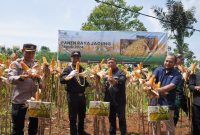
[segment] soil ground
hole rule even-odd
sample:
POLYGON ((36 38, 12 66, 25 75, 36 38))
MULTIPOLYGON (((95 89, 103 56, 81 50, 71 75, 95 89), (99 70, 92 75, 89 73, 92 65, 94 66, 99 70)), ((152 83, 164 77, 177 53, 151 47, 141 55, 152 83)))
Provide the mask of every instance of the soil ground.
MULTIPOLYGON (((45 131, 45 135, 48 135, 50 132, 49 128, 50 129, 51 127, 51 134, 54 135, 69 135, 69 130, 70 132, 68 117, 66 112, 60 119, 55 119, 58 117, 53 117, 57 115, 54 115, 51 120, 51 124, 46 125, 45 131)), ((139 118, 137 114, 132 114, 128 116, 127 117, 127 125, 128 135, 137 135, 141 134, 142 135, 144 133, 142 124, 143 125, 141 121, 139 123, 139 118)), ((183 114, 178 123, 176 129, 176 135, 190 135, 190 126, 188 118, 183 114)), ((85 130, 92 135, 94 135, 94 116, 90 115, 87 115, 85 121, 85 130)), ((151 131, 151 127, 147 120, 147 118, 148 117, 144 116, 144 125, 145 135, 152 135, 151 131)), ((108 119, 106 116, 105 118, 106 128, 107 133, 108 135, 109 125, 108 119)), ((162 134, 164 135, 165 133, 165 128, 163 124, 161 124, 163 133, 162 134)), ((119 129, 118 127, 117 129, 117 134, 120 135, 119 129)), ((100 135, 105 135, 105 133, 101 133, 101 128, 99 134, 100 135)), ((117 123, 117 128, 118 126, 118 124, 117 123)), ((43 121, 42 119, 41 121, 43 121)))
MULTIPOLYGON (((70 135, 70 132, 68 116, 67 112, 63 112, 58 115, 60 113, 54 113, 50 119, 39 118, 40 128, 39 129, 40 134, 37 135, 70 135), (40 127, 44 127, 45 130, 42 130, 42 128, 40 127), (44 131, 44 133, 42 132, 43 131, 44 131)), ((147 117, 146 115, 138 117, 138 113, 134 113, 132 114, 127 115, 126 119, 127 121, 127 125, 128 135, 152 135, 151 130, 151 126, 149 122, 147 121, 147 117), (144 124, 142 123, 141 118, 145 119, 144 120, 144 124)), ((102 133, 101 126, 99 129, 99 134, 93 132, 96 131, 97 133, 97 129, 94 130, 94 116, 90 115, 86 115, 85 124, 85 130, 92 135, 108 135, 109 126, 108 117, 104 117, 105 120, 105 124, 106 133, 102 133)), ((176 128, 176 135, 190 135, 190 131, 191 127, 187 116, 183 113, 179 120, 179 121, 176 128)), ((161 124, 162 130, 163 131, 162 135, 165 135, 165 129, 164 125, 161 124)), ((27 126, 28 124, 26 120, 25 135, 27 135, 27 126)), ((118 123, 117 126, 117 135, 120 135, 118 123)), ((0 135, 7 135, 10 133, 0 132, 0 135)), ((102 119, 103 117, 99 117, 99 119, 102 119)), ((1 132, 3 130, 1 129, 0 129, 1 132)), ((9 123, 12 121, 10 120, 9 119, 10 122, 9 123)), ((1 124, 0 126, 1 128, 1 124)))

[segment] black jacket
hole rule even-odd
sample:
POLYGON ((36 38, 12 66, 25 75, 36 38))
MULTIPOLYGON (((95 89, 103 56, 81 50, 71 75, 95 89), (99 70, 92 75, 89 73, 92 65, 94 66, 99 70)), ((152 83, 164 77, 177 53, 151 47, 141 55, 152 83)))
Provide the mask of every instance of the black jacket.
MULTIPOLYGON (((63 72, 60 77, 60 83, 62 84, 66 84, 65 90, 66 89, 69 95, 70 94, 74 94, 83 93, 85 92, 85 88, 89 85, 86 79, 87 78, 81 77, 79 77, 80 79, 79 83, 76 77, 74 77, 71 79, 66 81, 65 78, 66 76, 70 74, 70 73, 74 68, 72 70, 72 66, 71 65, 69 66, 63 70, 63 72), (82 85, 85 84, 84 86, 82 85)), ((84 70, 80 65, 80 69, 79 73, 83 72, 84 70)))
POLYGON ((190 89, 193 93, 193 104, 200 106, 200 91, 198 91, 193 87, 198 86, 200 86, 200 72, 195 74, 190 75, 189 82, 189 87, 190 89))
POLYGON ((105 101, 110 102, 110 104, 116 106, 121 105, 125 105, 126 103, 126 99, 125 88, 126 78, 125 74, 121 69, 120 71, 117 67, 117 69, 113 71, 113 77, 117 79, 118 80, 118 84, 115 86, 110 86, 109 82, 106 79, 104 83, 106 91, 105 92, 105 101))

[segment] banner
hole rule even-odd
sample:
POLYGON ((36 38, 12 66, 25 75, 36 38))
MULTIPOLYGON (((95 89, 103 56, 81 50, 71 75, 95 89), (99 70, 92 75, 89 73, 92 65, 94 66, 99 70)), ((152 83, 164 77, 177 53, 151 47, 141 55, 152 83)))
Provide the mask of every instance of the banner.
POLYGON ((59 30, 59 35, 58 39, 59 49, 58 59, 65 61, 70 61, 70 55, 72 51, 80 51, 82 56, 81 59, 83 61, 100 61, 109 57, 115 57, 118 62, 131 63, 136 63, 140 62, 152 64, 150 63, 163 63, 165 57, 167 53, 167 33, 151 32, 141 32, 125 31, 127 32, 119 31, 75 31, 59 30))

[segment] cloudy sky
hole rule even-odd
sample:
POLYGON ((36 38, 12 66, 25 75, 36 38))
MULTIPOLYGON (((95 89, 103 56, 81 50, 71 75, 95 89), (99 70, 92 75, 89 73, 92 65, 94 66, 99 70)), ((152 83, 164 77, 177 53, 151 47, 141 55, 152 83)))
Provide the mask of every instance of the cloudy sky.
MULTIPOLYGON (((3 46, 10 47, 16 45, 21 47, 23 43, 34 43, 39 46, 48 46, 51 50, 56 51, 58 47, 58 30, 80 30, 82 23, 86 22, 87 18, 94 8, 98 3, 93 0, 0 0, 0 45, 5 45, 3 46)), ((153 15, 151 8, 153 6, 157 6, 165 8, 165 0, 126 0, 127 4, 133 6, 131 5, 143 6, 142 13, 153 15)), ((153 32, 164 32, 158 21, 154 19, 142 16, 138 17, 144 24, 148 31, 153 32)), ((185 40, 189 45, 190 49, 194 52, 198 59, 200 59, 199 46, 200 32, 195 32, 191 38, 185 40)), ((183 3, 186 9, 190 8, 194 6, 200 5, 200 0, 182 0, 183 3)), ((200 21, 200 8, 196 8, 196 12, 195 17, 200 21)), ((196 29, 200 29, 200 22, 194 25, 196 29)), ((173 43, 169 43, 172 47, 173 47, 173 43)))

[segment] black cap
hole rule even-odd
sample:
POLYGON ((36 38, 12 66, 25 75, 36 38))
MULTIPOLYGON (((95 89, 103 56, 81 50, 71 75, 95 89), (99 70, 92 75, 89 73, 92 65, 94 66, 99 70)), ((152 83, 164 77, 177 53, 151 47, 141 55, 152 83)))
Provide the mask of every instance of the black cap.
POLYGON ((111 57, 107 59, 107 61, 111 60, 115 61, 117 60, 113 57, 111 57))
POLYGON ((37 46, 33 44, 27 43, 29 44, 24 44, 23 47, 24 51, 36 51, 37 46))
POLYGON ((81 55, 80 51, 74 51, 71 53, 71 57, 76 56, 77 56, 81 57, 81 55))

